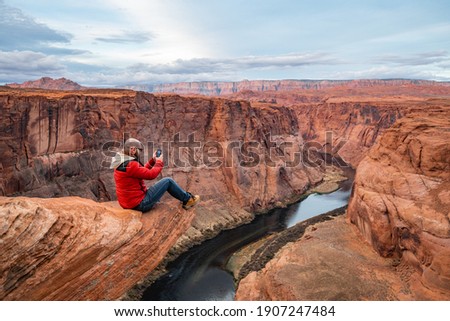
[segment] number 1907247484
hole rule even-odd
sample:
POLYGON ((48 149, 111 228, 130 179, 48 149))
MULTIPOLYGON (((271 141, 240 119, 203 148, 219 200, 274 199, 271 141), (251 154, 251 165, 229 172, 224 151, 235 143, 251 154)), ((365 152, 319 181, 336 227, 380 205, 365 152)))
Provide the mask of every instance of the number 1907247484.
POLYGON ((290 316, 294 317, 319 316, 335 316, 335 311, 334 306, 307 306, 309 305, 301 306, 282 305, 280 306, 257 306, 257 312, 258 310, 257 316, 290 316))

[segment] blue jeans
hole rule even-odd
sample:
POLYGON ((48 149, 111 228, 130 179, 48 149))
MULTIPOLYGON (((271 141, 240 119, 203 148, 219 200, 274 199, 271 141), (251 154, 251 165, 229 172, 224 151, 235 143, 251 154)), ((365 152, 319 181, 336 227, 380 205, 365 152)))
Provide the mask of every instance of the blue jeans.
POLYGON ((144 212, 148 211, 159 201, 166 191, 175 198, 183 202, 190 200, 191 195, 185 191, 171 178, 166 177, 162 179, 148 189, 146 195, 139 205, 134 208, 135 209, 144 212))

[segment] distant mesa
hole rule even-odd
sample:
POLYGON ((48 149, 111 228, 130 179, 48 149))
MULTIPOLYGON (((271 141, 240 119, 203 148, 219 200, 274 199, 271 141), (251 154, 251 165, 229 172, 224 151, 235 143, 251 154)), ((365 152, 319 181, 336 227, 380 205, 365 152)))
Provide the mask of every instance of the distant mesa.
POLYGON ((231 82, 221 81, 210 81, 190 82, 130 85, 124 86, 120 88, 157 93, 170 93, 190 95, 221 96, 225 96, 242 95, 243 93, 252 94, 264 92, 277 92, 314 91, 329 90, 331 89, 345 91, 349 94, 353 90, 364 91, 369 90, 373 91, 378 89, 384 91, 388 88, 392 88, 394 92, 400 88, 404 91, 414 92, 419 87, 423 90, 425 87, 434 92, 443 88, 447 91, 450 86, 450 82, 440 82, 424 80, 404 79, 371 79, 349 80, 294 80, 247 80, 231 82))
POLYGON ((27 81, 21 84, 15 83, 6 84, 6 86, 13 88, 34 88, 50 90, 81 90, 86 89, 89 87, 84 87, 73 81, 65 78, 54 79, 49 77, 43 77, 39 79, 31 81, 27 81))
MULTIPOLYGON (((370 79, 348 80, 314 80, 287 79, 283 80, 254 80, 230 81, 209 81, 147 84, 140 84, 117 86, 113 88, 154 93, 168 93, 182 95, 188 95, 219 96, 237 99, 263 99, 261 93, 283 93, 314 92, 336 90, 347 95, 352 95, 371 92, 375 97, 379 92, 394 94, 417 94, 419 89, 421 95, 434 94, 447 95, 450 87, 450 82, 441 82, 425 80, 403 79, 370 79)), ((10 83, 5 85, 11 88, 54 90, 70 91, 92 89, 94 87, 85 87, 69 79, 63 78, 54 79, 50 77, 42 77, 42 78, 21 83, 10 83)))

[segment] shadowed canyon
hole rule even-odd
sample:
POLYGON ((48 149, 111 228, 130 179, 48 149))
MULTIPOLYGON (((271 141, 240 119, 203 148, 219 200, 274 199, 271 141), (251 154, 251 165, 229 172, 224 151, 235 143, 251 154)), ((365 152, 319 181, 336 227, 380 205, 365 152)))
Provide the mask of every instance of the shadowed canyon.
POLYGON ((236 300, 450 300, 450 84, 424 81, 394 80, 328 81, 246 81, 238 83, 182 83, 143 88, 155 93, 125 89, 80 88, 65 79, 60 81, 71 85, 65 90, 46 78, 46 89, 0 86, 0 153, 0 205, 2 254, 0 264, 0 299, 5 300, 138 300, 145 288, 164 273, 166 265, 193 246, 218 235, 221 231, 236 228, 273 209, 285 207, 312 191, 327 192, 335 189, 336 180, 342 179, 340 167, 347 164, 357 170, 347 209, 322 219, 305 221, 236 252, 254 263, 236 274, 236 300), (185 189, 201 195, 202 202, 186 212, 173 198, 167 196, 149 213, 121 209, 116 198, 111 159, 127 137, 134 137, 145 143, 145 162, 157 147, 163 149, 166 165, 160 177, 172 177, 185 189))

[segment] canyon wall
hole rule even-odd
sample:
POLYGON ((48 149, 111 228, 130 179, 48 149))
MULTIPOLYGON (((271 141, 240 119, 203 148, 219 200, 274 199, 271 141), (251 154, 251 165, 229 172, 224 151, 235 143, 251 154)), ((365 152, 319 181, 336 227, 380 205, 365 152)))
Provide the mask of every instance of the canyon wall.
POLYGON ((225 208, 244 208, 249 212, 262 211, 304 191, 309 186, 321 181, 323 168, 314 163, 318 152, 335 154, 355 167, 380 133, 408 111, 399 101, 360 101, 329 99, 324 102, 286 106, 211 98, 189 98, 172 95, 155 95, 130 91, 95 90, 79 92, 11 92, 5 89, 0 97, 3 139, 0 143, 0 149, 6 157, 2 159, 2 177, 0 183, 0 194, 48 197, 75 195, 101 201, 115 200, 115 189, 108 161, 126 134, 140 139, 149 146, 146 157, 152 147, 162 147, 170 164, 164 173, 180 181, 189 189, 204 193, 206 200, 218 199, 225 208), (212 188, 208 182, 217 182, 212 188))
POLYGON ((182 180, 187 188, 213 196, 230 195, 239 206, 254 211, 262 210, 291 195, 301 194, 308 186, 321 180, 322 169, 306 167, 301 163, 288 166, 288 154, 298 153, 303 139, 298 134, 298 124, 294 113, 288 108, 252 107, 248 102, 173 96, 157 96, 145 93, 126 91, 93 91, 89 93, 35 93, 28 95, 3 91, 0 96, 2 139, 0 143, 2 176, 0 191, 1 195, 19 195, 52 197, 75 195, 98 200, 115 200, 112 172, 108 167, 114 148, 120 148, 124 135, 138 138, 146 145, 145 156, 151 153, 152 148, 161 147, 164 151, 168 168, 163 175, 172 175, 182 180), (283 149, 279 149, 279 143, 290 140, 290 145, 283 149), (216 182, 213 189, 208 182, 216 182))
POLYGON ((344 80, 340 81, 320 80, 247 80, 236 82, 189 82, 170 84, 165 84, 150 86, 147 90, 157 92, 168 92, 187 95, 191 94, 226 97, 232 99, 249 101, 253 107, 268 106, 289 107, 295 110, 298 120, 300 132, 305 142, 310 142, 309 146, 320 149, 324 154, 332 154, 343 159, 355 168, 380 134, 398 119, 408 114, 415 109, 421 109, 421 102, 438 97, 450 97, 450 83, 419 80, 397 79, 386 80, 366 79, 364 80, 344 80))
POLYGON ((342 99, 328 99, 321 103, 299 104, 294 106, 298 118, 299 126, 299 130, 302 134, 303 139, 313 146, 313 141, 321 151, 340 158, 355 168, 366 154, 368 150, 375 142, 377 138, 383 131, 391 126, 398 119, 410 112, 411 106, 404 101, 399 101, 395 99, 387 99, 383 101, 371 100, 366 98, 359 101, 341 98, 342 99))
POLYGON ((70 94, 59 92, 47 93, 43 91, 13 90, 5 88, 0 93, 0 130, 1 134, 0 149, 2 155, 1 170, 0 195, 20 195, 47 197, 75 195, 97 200, 109 200, 114 198, 114 189, 111 175, 105 175, 105 169, 102 165, 101 145, 108 140, 120 140, 119 126, 120 120, 115 109, 121 102, 130 106, 132 98, 124 94, 120 99, 70 94), (103 110, 99 108, 99 104, 104 106, 103 110))
POLYGON ((359 165, 355 179, 353 195, 349 204, 348 214, 350 222, 356 225, 364 237, 380 255, 387 257, 401 257, 402 263, 414 268, 411 278, 412 285, 416 290, 419 299, 428 297, 427 292, 443 292, 450 296, 450 174, 450 110, 448 105, 440 109, 434 109, 430 106, 421 113, 411 115, 402 119, 385 132, 378 144, 371 149, 368 155, 359 165))
MULTIPOLYGON (((450 105, 447 99, 431 99, 409 105, 408 112, 391 127, 386 129, 358 165, 352 194, 346 215, 323 223, 306 223, 306 228, 299 224, 288 230, 273 237, 272 243, 284 239, 299 228, 304 228, 305 232, 297 240, 289 242, 273 255, 273 259, 255 271, 251 272, 240 281, 236 294, 237 300, 450 300, 450 294, 450 199, 449 195, 450 181, 450 105)), ((257 255, 251 259, 256 262, 261 259, 257 255)))

